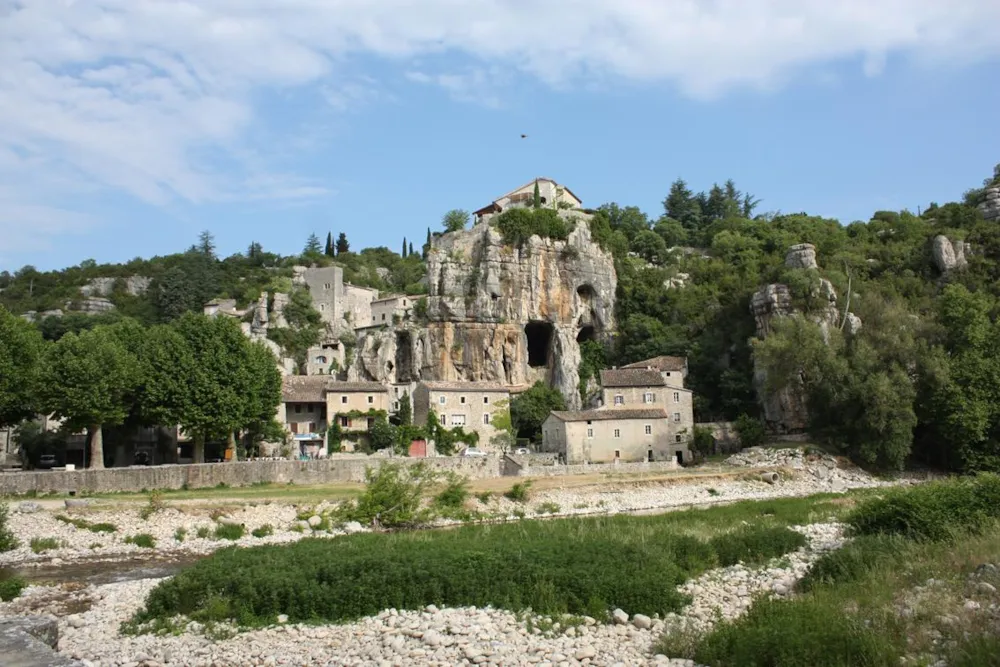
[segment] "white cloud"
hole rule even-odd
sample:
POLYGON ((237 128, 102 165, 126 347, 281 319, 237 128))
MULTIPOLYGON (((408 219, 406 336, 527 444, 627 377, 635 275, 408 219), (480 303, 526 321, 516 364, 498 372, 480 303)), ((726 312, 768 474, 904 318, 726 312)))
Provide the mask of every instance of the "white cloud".
MULTIPOLYGON (((249 144, 266 122, 256 105, 262 91, 310 85, 336 111, 384 99, 382 85, 347 67, 354 55, 376 55, 413 69, 410 58, 461 55, 469 61, 436 73, 422 67, 408 78, 442 87, 457 99, 498 105, 497 85, 517 71, 556 86, 618 79, 675 85, 685 95, 709 100, 739 86, 769 91, 789 82, 805 67, 851 57, 868 76, 879 76, 888 57, 903 56, 920 62, 963 64, 999 55, 1000 1, 988 0, 579 0, 288 0, 0 0, 0 178, 18 193, 0 200, 0 234, 14 236, 9 221, 16 206, 36 220, 51 191, 65 196, 69 188, 111 188, 156 205, 178 199, 196 203, 240 197, 313 197, 328 190, 297 175, 272 175, 274 156, 249 144)), ((80 220, 53 213, 57 225, 79 225, 80 220)))

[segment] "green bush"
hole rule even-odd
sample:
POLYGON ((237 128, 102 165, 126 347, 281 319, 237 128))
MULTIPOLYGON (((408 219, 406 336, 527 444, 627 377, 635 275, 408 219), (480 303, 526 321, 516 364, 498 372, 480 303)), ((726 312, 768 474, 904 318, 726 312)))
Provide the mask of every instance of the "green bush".
MULTIPOLYGON (((717 625, 709 634, 689 644, 692 654, 682 656, 672 652, 671 657, 686 657, 700 664, 731 667, 888 667, 899 665, 898 649, 874 630, 866 627, 862 621, 847 615, 838 606, 821 604, 809 598, 791 601, 759 600, 743 618, 717 625)), ((663 649, 676 648, 679 644, 666 637, 660 641, 663 649)))
POLYGON ((554 502, 548 501, 539 504, 535 509, 536 514, 542 515, 543 514, 557 514, 561 510, 561 506, 554 502))
POLYGON ((434 505, 439 508, 449 510, 459 510, 463 508, 470 494, 468 486, 468 480, 452 473, 449 477, 446 487, 434 497, 434 505))
POLYGON ((216 526, 214 533, 214 538, 217 540, 227 540, 236 541, 243 537, 246 533, 246 528, 241 524, 220 524, 216 526))
POLYGON ((211 529, 206 526, 200 526, 196 531, 196 537, 202 539, 206 539, 210 537, 211 533, 211 529))
POLYGON ((124 539, 125 544, 133 544, 139 547, 152 549, 155 548, 156 542, 155 538, 152 535, 145 533, 129 536, 124 539))
POLYGON ((61 514, 54 517, 57 520, 72 525, 77 528, 83 530, 88 530, 97 533, 112 533, 117 531, 117 527, 113 524, 109 523, 100 523, 94 524, 84 519, 74 518, 61 514))
POLYGON ((505 497, 515 502, 526 502, 529 498, 529 491, 532 483, 529 481, 515 483, 508 491, 504 493, 505 497))
POLYGON ((717 553, 720 566, 729 566, 742 562, 746 564, 757 564, 795 550, 805 545, 807 541, 803 534, 782 526, 759 528, 749 525, 730 532, 715 536, 710 541, 711 548, 717 553))
POLYGON ((154 588, 136 623, 182 614, 204 621, 211 603, 213 619, 231 618, 248 627, 272 623, 278 614, 288 614, 290 622, 343 621, 374 614, 386 608, 418 609, 430 604, 441 606, 492 606, 516 611, 530 608, 537 613, 603 614, 617 606, 630 613, 663 614, 680 609, 688 601, 675 586, 718 563, 710 543, 679 533, 674 523, 661 517, 617 516, 460 527, 455 530, 357 534, 333 540, 307 538, 293 544, 221 550, 154 588))
POLYGON ((186 538, 187 534, 187 530, 183 527, 179 527, 175 530, 174 537, 175 541, 180 542, 184 542, 186 538))
POLYGON ((958 531, 976 531, 1000 515, 1000 476, 993 474, 981 474, 973 478, 951 480, 929 483, 906 489, 888 490, 882 497, 865 500, 845 518, 854 535, 896 535, 917 540, 948 540, 958 531))
POLYGON ((56 538, 48 537, 50 538, 33 538, 30 542, 30 548, 36 554, 51 550, 54 550, 62 547, 62 541, 56 538))
POLYGON ((18 597, 23 589, 27 586, 27 582, 22 578, 18 576, 4 576, 0 575, 0 601, 9 601, 18 597))
POLYGON ((808 572, 798 583, 798 589, 804 593, 821 586, 847 583, 863 579, 879 566, 897 560, 901 551, 906 547, 905 541, 897 536, 873 535, 875 536, 860 536, 842 547, 824 555, 814 563, 808 572))
POLYGON ((746 414, 741 414, 737 419, 735 423, 735 429, 740 440, 741 447, 745 448, 757 446, 761 445, 764 441, 766 434, 766 428, 763 422, 746 414))
POLYGON ((694 426, 690 447, 691 450, 703 458, 709 456, 713 453, 715 445, 715 440, 711 429, 700 426, 694 426))
POLYGON ((493 493, 489 491, 482 491, 484 492, 477 493, 476 497, 479 502, 483 504, 488 504, 492 499, 493 493))
POLYGON ((252 536, 256 538, 263 538, 272 535, 274 531, 273 527, 269 524, 265 524, 255 529, 251 532, 252 536))
POLYGON ((0 553, 10 551, 18 547, 18 542, 8 525, 9 515, 9 509, 6 503, 0 503, 0 553))
POLYGON ((385 527, 403 527, 420 525, 429 522, 432 513, 421 507, 423 495, 435 483, 436 477, 422 462, 411 466, 393 463, 385 463, 376 470, 371 468, 366 470, 366 490, 358 499, 345 502, 337 511, 337 518, 343 521, 356 521, 365 525, 376 524, 385 527))
POLYGON ((495 220, 494 224, 503 238, 505 244, 520 247, 534 234, 544 239, 566 240, 572 228, 569 223, 561 218, 555 210, 547 209, 511 208, 500 214, 495 220))

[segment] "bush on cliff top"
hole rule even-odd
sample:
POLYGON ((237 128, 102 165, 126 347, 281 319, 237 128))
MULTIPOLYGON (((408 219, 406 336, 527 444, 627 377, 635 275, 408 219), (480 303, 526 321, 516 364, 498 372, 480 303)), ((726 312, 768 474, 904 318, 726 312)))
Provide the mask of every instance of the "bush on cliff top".
MULTIPOLYGON (((144 608, 134 620, 139 623, 181 614, 206 622, 233 618, 245 627, 271 623, 280 614, 287 614, 290 622, 351 620, 389 608, 416 609, 431 604, 442 606, 491 606, 515 610, 531 609, 539 613, 571 613, 601 616, 617 606, 630 613, 663 614, 680 609, 687 601, 675 586, 720 561, 711 543, 681 533, 676 522, 660 517, 615 517, 471 526, 446 531, 351 535, 334 541, 308 539, 289 545, 221 550, 153 589, 144 608)), ((744 546, 739 554, 755 561, 777 553, 774 528, 767 528, 769 538, 753 538, 749 531, 741 531, 744 546), (767 555, 754 553, 752 545, 759 545, 767 555)), ((780 543, 792 549, 798 541, 785 538, 780 543)))

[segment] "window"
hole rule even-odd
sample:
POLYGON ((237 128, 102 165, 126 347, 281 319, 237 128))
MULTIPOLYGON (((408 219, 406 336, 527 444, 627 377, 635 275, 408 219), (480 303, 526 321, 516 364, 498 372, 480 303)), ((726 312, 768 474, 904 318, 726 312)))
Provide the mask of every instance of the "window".
POLYGON ((667 371, 666 374, 667 377, 670 377, 671 376, 671 372, 667 371))
POLYGON ((400 402, 398 401, 394 401, 393 404, 393 409, 394 411, 398 411, 399 410, 400 402))
POLYGON ((620 458, 620 450, 615 450, 615 458, 616 460, 620 458))
POLYGON ((465 396, 461 396, 460 398, 460 402, 461 404, 465 404, 466 402, 466 398, 465 396))
POLYGON ((341 397, 341 403, 343 404, 347 404, 348 400, 348 398, 346 395, 341 397))
POLYGON ((386 317, 387 316, 383 313, 381 316, 381 320, 384 321, 385 321, 386 317))
POLYGON ((489 398, 488 396, 484 396, 483 399, 483 403, 485 404, 489 404, 489 398))
POLYGON ((679 403, 680 401, 680 393, 678 392, 674 392, 673 395, 673 399, 675 403, 679 403))
POLYGON ((298 428, 299 424, 294 422, 289 425, 290 429, 293 434, 297 434, 298 432, 298 428))
POLYGON ((593 430, 592 428, 588 428, 587 431, 587 438, 593 438, 593 430))
POLYGON ((302 406, 299 404, 297 404, 294 406, 294 410, 295 414, 300 414, 302 406))
POLYGON ((620 438, 620 429, 614 429, 614 437, 616 438, 620 438))
POLYGON ((675 435, 675 442, 679 443, 682 442, 682 437, 680 434, 676 434, 678 435, 675 435))
POLYGON ((677 423, 681 422, 681 416, 679 412, 675 412, 674 414, 673 412, 673 421, 677 423))
POLYGON ((443 414, 439 416, 439 420, 441 425, 445 425, 446 423, 446 416, 443 414))
POLYGON ((350 421, 348 417, 344 416, 343 416, 341 417, 340 418, 340 422, 342 427, 349 427, 350 425, 350 421))
POLYGON ((373 404, 374 402, 374 397, 372 396, 368 396, 367 399, 368 404, 373 404))
POLYGON ((375 419, 370 417, 368 418, 367 419, 367 427, 369 430, 374 426, 375 420, 375 419))
POLYGON ((644 429, 645 435, 649 436, 652 435, 652 426, 648 424, 644 426, 644 429))
POLYGON ((483 415, 483 423, 487 425, 490 424, 490 413, 489 415, 488 413, 483 415))
POLYGON ((331 289, 332 286, 331 283, 325 283, 324 288, 327 290, 331 289))
POLYGON ((622 395, 615 395, 614 398, 614 404, 617 405, 623 405, 624 403, 624 396, 622 395))
POLYGON ((451 414, 451 426, 464 426, 466 423, 466 418, 464 414, 451 414))
POLYGON ((320 311, 325 311, 326 304, 321 303, 320 306, 320 311))
POLYGON ((309 429, 308 433, 315 433, 316 431, 316 423, 311 421, 308 425, 309 429))
POLYGON ((438 401, 440 405, 444 405, 446 403, 446 399, 444 395, 440 395, 442 396, 439 396, 438 401))
POLYGON ((653 403, 655 399, 655 394, 650 392, 646 392, 643 397, 643 402, 648 404, 649 403, 653 403))

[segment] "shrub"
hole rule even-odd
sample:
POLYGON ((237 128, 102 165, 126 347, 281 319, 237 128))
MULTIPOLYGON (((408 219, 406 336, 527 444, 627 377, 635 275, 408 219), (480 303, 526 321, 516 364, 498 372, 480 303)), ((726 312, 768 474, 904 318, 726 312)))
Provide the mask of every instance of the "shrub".
POLYGON ((715 536, 710 541, 711 546, 718 556, 720 566, 729 566, 741 562, 748 564, 761 563, 804 546, 808 542, 803 534, 782 526, 761 528, 748 525, 730 532, 715 536))
POLYGON ((764 441, 766 433, 766 429, 763 422, 746 414, 741 414, 737 419, 735 423, 735 429, 740 440, 741 447, 745 448, 757 446, 761 445, 764 441))
POLYGON ((503 238, 505 244, 520 247, 533 235, 537 235, 543 239, 548 238, 558 240, 567 240, 571 228, 569 223, 561 218, 555 210, 545 209, 512 208, 500 214, 496 219, 494 223, 503 238))
POLYGON ((866 500, 847 515, 846 521, 854 535, 893 534, 916 540, 949 540, 958 530, 977 531, 994 518, 1000 516, 1000 476, 992 474, 981 474, 973 478, 927 483, 916 487, 888 491, 881 497, 866 500))
POLYGON ((690 449, 699 456, 704 458, 712 454, 715 446, 715 439, 710 428, 699 426, 694 426, 690 449))
POLYGON ((816 561, 797 586, 800 591, 807 592, 824 585, 842 584, 863 579, 879 566, 898 560, 901 550, 905 548, 905 542, 897 536, 860 536, 839 549, 829 552, 816 561))
POLYGON ((790 601, 759 600, 743 618, 717 625, 713 631, 687 646, 693 652, 685 656, 677 655, 678 644, 664 638, 655 650, 672 649, 671 657, 686 657, 700 664, 745 667, 764 665, 799 667, 886 667, 899 665, 898 650, 875 630, 866 627, 860 620, 847 615, 837 605, 825 605, 808 598, 790 601))
POLYGON ((561 509, 560 505, 551 501, 547 501, 540 504, 536 507, 536 514, 554 514, 558 513, 561 509))
POLYGON ((519 482, 514 484, 511 489, 504 493, 505 497, 515 502, 526 502, 529 498, 529 492, 531 485, 531 481, 527 481, 523 482, 519 482))
POLYGON ((241 524, 220 524, 215 527, 214 536, 216 540, 227 540, 236 541, 243 537, 246 533, 245 527, 241 524))
POLYGON ((273 527, 269 524, 265 524, 253 530, 251 534, 256 538, 263 538, 272 535, 274 531, 273 527))
POLYGON ((485 491, 476 494, 476 497, 479 502, 483 504, 488 504, 492 499, 493 493, 489 491, 485 491))
POLYGON ((60 548, 63 546, 62 541, 56 538, 49 537, 47 538, 33 538, 30 542, 30 547, 33 552, 37 554, 43 552, 60 548))
POLYGON ((147 505, 140 510, 139 515, 144 520, 148 520, 150 516, 164 508, 163 495, 161 491, 155 490, 149 493, 147 505))
POLYGON ((211 531, 209 527, 205 526, 201 526, 197 528, 196 534, 197 538, 206 539, 210 537, 211 531))
POLYGON ((148 548, 150 549, 155 548, 156 542, 155 538, 151 535, 147 533, 143 533, 132 536, 128 536, 123 540, 127 544, 133 544, 141 548, 148 548))
POLYGON ((440 508, 450 510, 457 510, 462 509, 469 496, 468 481, 463 477, 450 473, 447 485, 443 490, 434 497, 434 505, 440 508))
POLYGON ((117 528, 114 524, 108 523, 101 523, 93 524, 83 519, 75 518, 60 514, 53 517, 57 520, 72 525, 77 528, 83 530, 88 530, 97 533, 109 533, 116 532, 117 528))
POLYGON ((435 475, 422 463, 404 467, 400 464, 386 463, 376 470, 366 469, 366 490, 358 499, 345 502, 337 511, 338 520, 347 521, 356 521, 363 524, 387 527, 401 527, 421 525, 430 521, 431 513, 421 508, 422 499, 425 493, 435 481, 435 475))
POLYGON ((184 542, 187 534, 187 530, 183 527, 179 527, 175 530, 174 537, 175 541, 180 542, 184 542))
POLYGON ((22 578, 18 576, 2 576, 0 579, 0 601, 9 601, 18 597, 22 591, 27 586, 27 582, 22 578))
POLYGON ((18 542, 8 525, 9 515, 9 510, 6 503, 0 503, 0 553, 10 551, 18 547, 18 542))
POLYGON ((108 523, 98 523, 88 526, 88 530, 95 533, 112 533, 117 532, 117 528, 114 524, 108 523))

